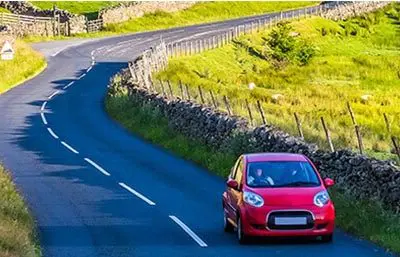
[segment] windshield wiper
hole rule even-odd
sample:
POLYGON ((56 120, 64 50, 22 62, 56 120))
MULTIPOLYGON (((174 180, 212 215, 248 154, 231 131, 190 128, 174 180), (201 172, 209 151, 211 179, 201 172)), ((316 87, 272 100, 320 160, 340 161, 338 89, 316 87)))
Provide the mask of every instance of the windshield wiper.
POLYGON ((318 186, 318 183, 314 182, 302 181, 296 181, 298 182, 294 182, 280 185, 273 186, 276 187, 292 187, 309 186, 318 186))

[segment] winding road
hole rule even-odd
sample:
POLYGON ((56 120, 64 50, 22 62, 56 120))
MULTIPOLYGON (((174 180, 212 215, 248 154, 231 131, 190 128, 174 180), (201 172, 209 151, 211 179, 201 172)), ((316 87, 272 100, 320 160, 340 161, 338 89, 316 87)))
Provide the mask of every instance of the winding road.
POLYGON ((301 257, 326 256, 355 257, 392 256, 382 249, 368 242, 358 239, 337 230, 333 244, 294 241, 280 242, 258 242, 245 246, 238 245, 234 234, 223 233, 221 198, 225 185, 223 179, 129 133, 109 118, 102 107, 110 77, 117 72, 142 51, 159 42, 160 37, 167 42, 211 35, 256 18, 243 18, 229 21, 101 39, 75 40, 41 43, 33 46, 46 55, 49 66, 40 75, 0 96, 1 121, 0 126, 0 158, 6 167, 12 171, 17 185, 21 190, 28 203, 37 222, 44 256, 72 257, 91 256, 269 256, 301 257))

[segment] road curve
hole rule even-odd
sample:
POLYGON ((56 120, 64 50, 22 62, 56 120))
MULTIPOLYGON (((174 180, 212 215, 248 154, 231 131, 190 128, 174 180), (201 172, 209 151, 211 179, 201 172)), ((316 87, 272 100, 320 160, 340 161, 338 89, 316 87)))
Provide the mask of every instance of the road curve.
POLYGON ((225 182, 219 177, 132 135, 110 119, 104 111, 103 102, 110 76, 126 66, 126 62, 163 38, 167 42, 210 35, 252 19, 246 18, 223 22, 95 40, 41 43, 34 46, 45 53, 48 59, 48 67, 40 75, 0 96, 1 121, 0 126, 0 158, 13 173, 16 183, 25 197, 37 221, 44 256, 211 256, 298 256, 310 257, 323 255, 328 256, 354 257, 391 256, 381 248, 338 231, 333 244, 323 244, 293 241, 283 242, 257 242, 248 246, 239 246, 234 235, 223 233, 222 224, 221 195, 225 182))

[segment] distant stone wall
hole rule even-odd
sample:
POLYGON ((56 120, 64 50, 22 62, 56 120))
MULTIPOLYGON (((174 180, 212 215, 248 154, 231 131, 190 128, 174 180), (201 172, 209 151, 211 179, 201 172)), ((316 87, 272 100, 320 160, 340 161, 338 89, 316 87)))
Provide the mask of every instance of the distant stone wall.
POLYGON ((178 1, 150 1, 146 2, 135 2, 121 3, 120 5, 109 7, 104 9, 99 12, 99 18, 102 18, 104 25, 111 23, 116 23, 126 21, 133 18, 137 18, 142 16, 146 13, 150 13, 154 12, 158 10, 166 12, 174 12, 186 9, 193 5, 196 1, 186 1, 182 2, 178 1))
POLYGON ((260 152, 281 152, 302 153, 309 157, 316 164, 323 177, 328 176, 334 179, 340 189, 359 199, 378 200, 396 212, 400 212, 400 169, 391 162, 374 159, 353 152, 349 150, 340 150, 333 153, 319 150, 316 144, 307 143, 300 138, 291 136, 275 127, 267 125, 254 128, 248 125, 248 121, 244 118, 229 115, 215 110, 209 107, 194 103, 190 101, 177 99, 170 100, 157 94, 152 94, 144 87, 133 84, 128 70, 124 70, 116 75, 118 79, 113 80, 108 93, 111 98, 122 91, 127 91, 132 100, 142 106, 147 106, 158 110, 167 118, 170 127, 189 138, 194 138, 218 151, 223 151, 235 154, 237 156, 243 153, 260 152))
MULTIPOLYGON (((60 34, 65 35, 81 33, 87 33, 86 24, 86 17, 82 15, 78 15, 72 14, 65 10, 56 9, 56 14, 59 15, 59 20, 57 19, 55 23, 55 29, 60 28, 60 34), (58 26, 58 22, 60 23, 58 26)), ((23 22, 15 24, 9 24, 8 29, 9 33, 15 35, 19 36, 34 35, 39 35, 44 36, 53 34, 53 22, 35 22, 35 24, 32 22, 23 22)), ((14 14, 23 15, 34 17, 54 17, 53 10, 41 10, 36 7, 29 2, 25 1, 0 1, 0 7, 7 9, 14 14)))
POLYGON ((336 21, 339 20, 344 20, 344 19, 352 17, 362 15, 360 14, 371 12, 381 8, 391 3, 389 2, 382 2, 368 1, 362 2, 349 2, 352 4, 344 4, 337 7, 338 8, 331 9, 326 12, 322 15, 325 18, 331 19, 336 21))

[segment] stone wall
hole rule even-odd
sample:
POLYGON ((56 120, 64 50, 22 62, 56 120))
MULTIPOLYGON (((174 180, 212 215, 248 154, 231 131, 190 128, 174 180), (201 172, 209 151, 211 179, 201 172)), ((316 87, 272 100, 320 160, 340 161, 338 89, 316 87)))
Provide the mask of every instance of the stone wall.
POLYGON ((122 3, 119 5, 110 7, 104 9, 99 12, 99 18, 102 18, 104 25, 111 23, 116 23, 126 21, 133 18, 137 18, 142 16, 146 13, 150 13, 154 12, 158 10, 166 12, 174 12, 188 8, 193 5, 196 1, 186 1, 182 2, 178 1, 147 1, 142 2, 134 2, 122 3))
MULTIPOLYGON (((59 15, 59 21, 60 23, 58 27, 58 20, 56 23, 56 28, 60 27, 60 33, 63 35, 75 34, 80 33, 87 33, 86 24, 86 17, 82 15, 76 15, 69 12, 65 10, 56 9, 56 14, 59 15)), ((38 35, 45 36, 53 34, 53 24, 50 20, 49 22, 37 22, 33 25, 32 22, 22 22, 19 24, 9 24, 9 33, 18 36, 34 35, 38 35)), ((41 10, 36 7, 29 2, 25 1, 0 1, 0 6, 10 11, 14 14, 30 16, 35 17, 54 17, 53 10, 41 10)))
POLYGON ((362 2, 354 2, 356 3, 349 2, 352 4, 344 4, 337 7, 329 10, 322 15, 323 17, 337 21, 338 20, 343 20, 347 18, 362 15, 360 14, 371 12, 381 8, 391 3, 389 2, 382 2, 368 1, 364 2, 360 1, 362 2))
POLYGON ((391 162, 374 159, 353 152, 349 150, 341 150, 333 153, 319 150, 316 144, 310 144, 299 138, 290 135, 273 126, 250 127, 246 119, 239 117, 232 117, 208 107, 184 100, 169 100, 159 95, 149 93, 146 89, 133 84, 128 70, 124 70, 116 76, 123 79, 115 79, 111 85, 108 94, 112 97, 122 90, 127 91, 132 100, 142 105, 149 105, 159 110, 168 120, 169 124, 173 129, 189 138, 195 138, 216 150, 231 152, 237 156, 242 153, 257 152, 288 152, 305 154, 314 162, 323 176, 329 176, 335 180, 339 188, 359 199, 367 199, 378 200, 395 211, 400 212, 400 169, 391 162))

